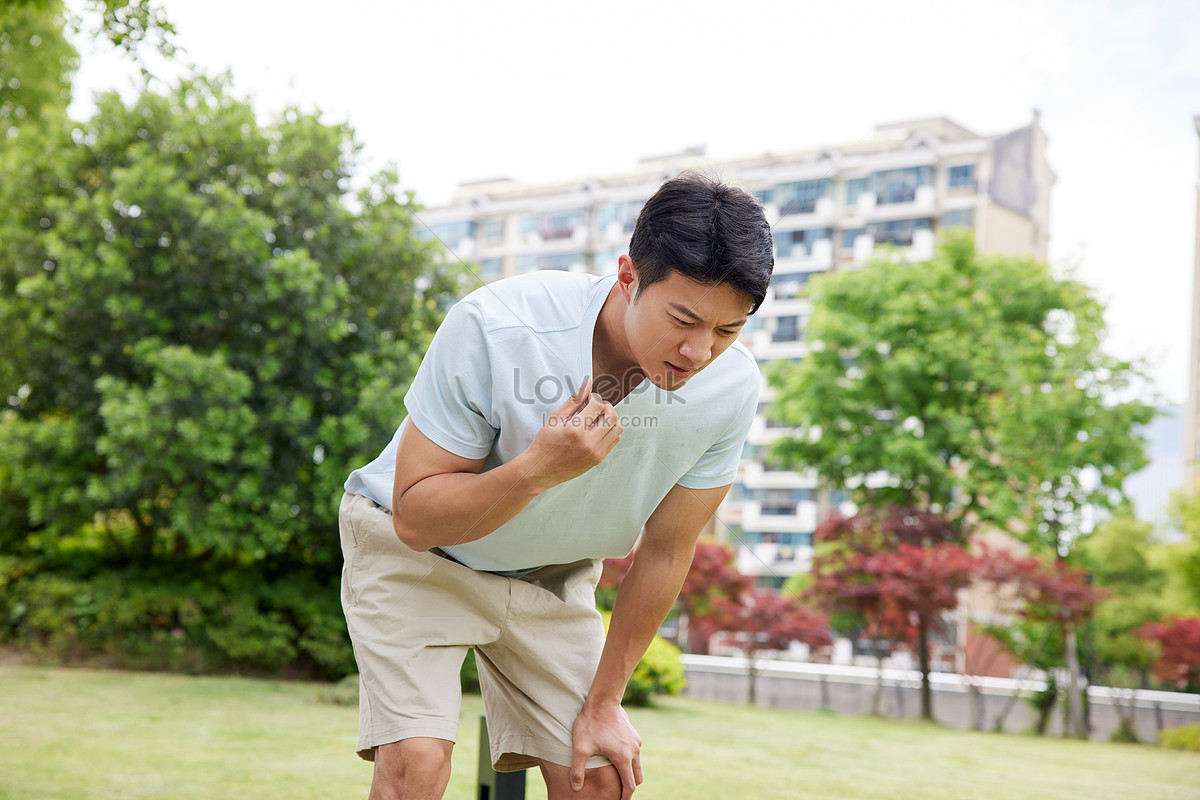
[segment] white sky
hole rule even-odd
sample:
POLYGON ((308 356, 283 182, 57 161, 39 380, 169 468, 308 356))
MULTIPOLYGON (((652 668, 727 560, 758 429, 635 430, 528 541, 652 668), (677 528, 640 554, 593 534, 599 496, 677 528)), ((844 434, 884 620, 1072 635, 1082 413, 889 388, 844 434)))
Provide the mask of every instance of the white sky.
MULTIPOLYGON (((410 0, 164 0, 187 62, 209 71, 231 70, 237 88, 266 116, 288 105, 322 109, 330 121, 350 121, 365 146, 365 167, 398 164, 402 183, 427 204, 446 202, 458 181, 503 175, 520 180, 549 180, 628 170, 639 157, 703 144, 712 157, 734 157, 855 139, 868 135, 876 123, 943 114, 984 135, 1026 125, 1037 107, 1050 140, 1048 157, 1059 178, 1052 196, 1051 260, 1097 288, 1109 307, 1110 351, 1122 357, 1146 357, 1161 396, 1174 403, 1186 400, 1199 143, 1191 120, 1200 110, 1200 2, 1118 2, 1114 0, 826 2, 573 2, 410 0)), ((108 53, 81 46, 84 58, 76 85, 75 117, 87 116, 94 91, 131 88, 133 70, 108 53)))

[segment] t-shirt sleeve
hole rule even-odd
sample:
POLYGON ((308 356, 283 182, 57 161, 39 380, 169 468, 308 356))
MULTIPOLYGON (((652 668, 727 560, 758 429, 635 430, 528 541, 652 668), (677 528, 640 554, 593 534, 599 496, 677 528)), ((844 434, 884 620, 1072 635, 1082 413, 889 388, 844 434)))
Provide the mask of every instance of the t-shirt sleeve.
POLYGON ((432 442, 460 457, 474 459, 486 457, 491 450, 498 430, 492 425, 492 367, 485 327, 479 310, 470 302, 459 302, 447 313, 418 369, 404 402, 409 420, 432 442))
POLYGON ((754 379, 746 382, 747 390, 740 407, 723 435, 708 449, 688 472, 677 481, 679 485, 693 489, 706 489, 724 486, 734 481, 746 438, 757 412, 759 385, 756 374, 754 379))

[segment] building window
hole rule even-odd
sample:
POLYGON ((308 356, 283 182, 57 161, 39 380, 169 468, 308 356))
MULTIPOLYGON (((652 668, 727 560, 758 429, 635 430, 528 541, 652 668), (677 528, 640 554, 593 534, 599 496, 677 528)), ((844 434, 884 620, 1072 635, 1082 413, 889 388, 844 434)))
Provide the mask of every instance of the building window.
POLYGON ((872 187, 876 194, 877 205, 911 202, 915 199, 917 187, 931 184, 931 168, 927 166, 914 167, 876 172, 871 177, 872 187))
POLYGON ((817 240, 830 238, 831 230, 827 228, 816 228, 807 230, 787 231, 774 234, 777 258, 794 258, 812 255, 812 246, 817 240))
POLYGON ((942 228, 948 228, 958 226, 972 228, 974 220, 974 209, 967 208, 965 209, 955 209, 946 211, 943 215, 941 223, 942 228))
POLYGON ((783 547, 812 547, 812 532, 768 532, 750 531, 743 534, 742 541, 748 546, 759 544, 777 544, 783 547))
POLYGON ((761 513, 765 516, 795 516, 798 504, 804 500, 812 501, 812 490, 806 489, 792 489, 769 489, 765 491, 765 495, 760 502, 761 513))
POLYGON ((819 179, 781 184, 774 188, 774 203, 780 210, 781 215, 814 213, 818 199, 829 195, 831 182, 827 179, 819 179))
POLYGON ((895 220, 870 224, 867 229, 873 236, 876 244, 889 244, 897 246, 911 246, 915 231, 931 229, 931 221, 926 218, 895 220))
POLYGON ((766 205, 771 202, 771 190, 766 189, 751 191, 752 196, 758 201, 760 205, 766 205))
POLYGON ((414 232, 417 239, 435 239, 441 242, 447 249, 452 251, 457 248, 462 240, 474 236, 476 222, 469 220, 434 223, 426 227, 419 228, 414 232))
POLYGON ((772 337, 773 342, 796 342, 801 340, 801 330, 800 317, 797 315, 787 315, 776 318, 776 329, 772 337))
POLYGON ((600 206, 598 210, 598 229, 603 233, 611 223, 619 223, 621 231, 625 233, 631 233, 634 229, 637 218, 645 201, 629 201, 625 202, 608 204, 600 206))
POLYGON ((867 234, 866 228, 851 228, 842 230, 841 243, 842 250, 849 250, 853 249, 857 237, 867 234))
POLYGON ((499 277, 502 271, 502 259, 497 257, 480 260, 480 275, 486 282, 499 277))
POLYGON ((480 238, 483 243, 494 243, 503 242, 505 235, 505 220, 502 218, 486 220, 480 224, 480 238))
POLYGON ((817 272, 793 272, 791 273, 776 273, 772 276, 771 285, 774 290, 774 296, 776 300, 792 299, 802 295, 809 280, 815 274, 821 274, 817 272))
POLYGON ((949 188, 962 187, 976 188, 975 168, 974 164, 963 165, 951 166, 948 171, 948 184, 949 188))
POLYGON ((846 181, 846 206, 856 206, 857 204, 859 197, 870 190, 870 178, 855 178, 846 181))
POLYGON ((578 228, 585 224, 586 218, 586 209, 571 209, 567 210, 547 212, 527 215, 522 218, 522 235, 536 234, 544 240, 552 240, 570 238, 578 228))

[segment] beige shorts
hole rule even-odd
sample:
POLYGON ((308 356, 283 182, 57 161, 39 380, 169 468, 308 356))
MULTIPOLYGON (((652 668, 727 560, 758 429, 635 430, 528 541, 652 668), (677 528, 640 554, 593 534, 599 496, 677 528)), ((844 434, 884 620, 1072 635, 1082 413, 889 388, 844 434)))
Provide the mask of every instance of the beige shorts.
MULTIPOLYGON (((494 767, 500 772, 535 767, 539 758, 569 767, 572 755, 572 728, 593 678, 605 637, 593 594, 602 563, 591 560, 542 568, 517 580, 476 571, 435 553, 413 551, 397 539, 389 512, 367 498, 347 493, 341 501, 339 524, 345 561, 342 576, 342 602, 360 674, 360 732, 357 749, 362 758, 373 761, 376 746, 418 736, 456 741, 461 702, 460 669, 469 648, 474 647, 487 719, 494 767)), ((610 763, 594 756, 588 767, 610 763)))

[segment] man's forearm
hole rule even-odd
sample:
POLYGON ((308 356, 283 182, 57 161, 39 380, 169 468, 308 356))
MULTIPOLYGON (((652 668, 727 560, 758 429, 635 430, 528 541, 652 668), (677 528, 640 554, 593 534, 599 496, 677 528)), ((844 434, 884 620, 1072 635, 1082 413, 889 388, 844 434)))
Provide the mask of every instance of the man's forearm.
POLYGON ((616 598, 604 649, 586 703, 619 703, 629 679, 674 603, 689 569, 694 551, 694 542, 692 547, 639 549, 629 570, 622 582, 616 598))
POLYGON ((430 476, 413 485, 399 498, 393 511, 393 524, 399 538, 412 549, 423 551, 435 547, 445 547, 477 540, 494 531, 517 515, 535 497, 549 487, 531 475, 526 459, 519 458, 482 473, 446 473, 430 476))

